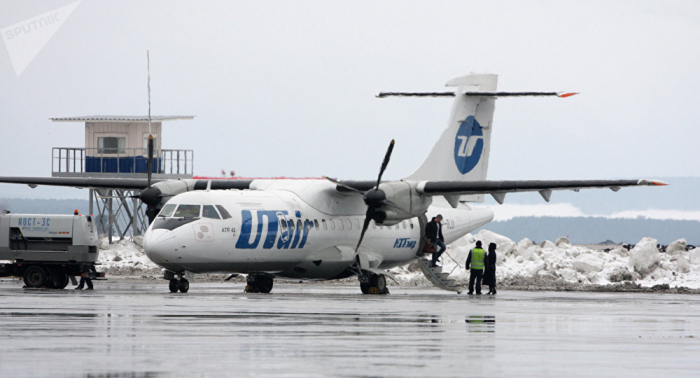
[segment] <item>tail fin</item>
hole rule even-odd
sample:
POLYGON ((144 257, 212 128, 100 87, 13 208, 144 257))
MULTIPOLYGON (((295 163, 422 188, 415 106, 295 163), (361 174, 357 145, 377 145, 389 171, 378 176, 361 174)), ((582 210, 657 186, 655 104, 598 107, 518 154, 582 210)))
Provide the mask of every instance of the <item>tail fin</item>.
MULTIPOLYGON (((481 181, 486 179, 488 164, 493 116, 496 97, 535 97, 548 96, 564 98, 578 94, 573 92, 497 92, 497 74, 472 74, 456 77, 445 84, 449 87, 456 87, 455 92, 443 92, 413 93, 399 92, 379 93, 376 97, 455 97, 447 126, 428 156, 419 168, 404 180, 421 181, 481 181)), ((483 202, 483 195, 465 195, 460 198, 456 196, 445 196, 454 207, 461 201, 483 202)))
POLYGON ((447 82, 446 86, 456 87, 454 100, 447 127, 423 163, 407 180, 422 181, 426 180, 447 181, 477 181, 486 179, 489 155, 492 123, 495 104, 495 96, 497 81, 497 74, 468 74, 453 79, 447 82), (479 96, 477 92, 486 92, 483 96, 479 96))

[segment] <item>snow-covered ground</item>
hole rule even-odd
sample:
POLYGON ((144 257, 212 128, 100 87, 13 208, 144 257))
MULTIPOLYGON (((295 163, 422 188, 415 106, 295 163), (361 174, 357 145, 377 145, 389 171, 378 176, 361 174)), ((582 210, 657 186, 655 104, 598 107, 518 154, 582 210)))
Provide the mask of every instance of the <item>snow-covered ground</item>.
MULTIPOLYGON (((643 238, 631 251, 616 245, 608 252, 583 246, 571 245, 565 237, 554 241, 545 241, 538 246, 528 239, 515 242, 506 237, 483 229, 475 235, 469 234, 449 246, 442 259, 443 272, 452 272, 452 277, 463 283, 467 281, 469 274, 463 267, 469 251, 479 239, 485 248, 492 242, 497 244, 497 277, 499 281, 533 278, 551 282, 568 282, 574 284, 605 284, 631 281, 644 287, 649 287, 661 284, 700 289, 700 249, 686 250, 685 240, 681 239, 671 244, 664 253, 658 252, 656 239, 643 238)), ((108 275, 143 275, 157 277, 162 270, 145 256, 137 238, 133 241, 125 239, 110 245, 104 239, 100 240, 100 263, 108 275)), ((430 285, 414 263, 391 270, 400 282, 406 285, 430 285)))

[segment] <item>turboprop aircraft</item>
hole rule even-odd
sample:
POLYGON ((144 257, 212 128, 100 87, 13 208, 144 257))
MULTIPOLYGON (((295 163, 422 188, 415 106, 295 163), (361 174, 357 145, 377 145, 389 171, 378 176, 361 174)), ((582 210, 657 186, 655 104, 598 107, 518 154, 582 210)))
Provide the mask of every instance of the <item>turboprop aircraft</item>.
MULTIPOLYGON (((1 177, 0 182, 101 188, 141 189, 139 197, 147 206, 150 225, 144 237, 144 251, 153 262, 164 268, 172 292, 189 290, 188 273, 212 273, 247 274, 247 291, 268 293, 272 290, 274 278, 329 280, 357 276, 363 293, 388 294, 386 284, 387 270, 410 262, 421 256, 426 241, 423 235, 428 218, 440 213, 443 217, 443 233, 448 244, 491 221, 494 213, 487 207, 476 207, 470 202, 483 202, 483 195, 489 194, 502 204, 507 193, 537 191, 548 202, 553 190, 578 190, 588 188, 608 188, 615 191, 630 186, 666 185, 660 181, 646 180, 490 181, 486 180, 495 100, 499 97, 540 96, 568 97, 575 93, 537 92, 500 92, 496 90, 497 76, 493 74, 468 74, 448 81, 449 92, 419 93, 380 93, 377 97, 414 96, 455 97, 447 125, 425 160, 413 174, 400 180, 381 181, 395 144, 392 140, 383 161, 376 181, 351 181, 331 179, 176 180, 122 179, 1 177)), ((149 146, 149 160, 152 156, 152 142, 149 146)))

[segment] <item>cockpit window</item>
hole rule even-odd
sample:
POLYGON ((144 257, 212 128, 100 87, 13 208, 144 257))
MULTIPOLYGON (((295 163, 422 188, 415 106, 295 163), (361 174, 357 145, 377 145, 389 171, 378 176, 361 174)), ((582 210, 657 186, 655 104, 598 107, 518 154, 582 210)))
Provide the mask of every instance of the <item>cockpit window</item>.
POLYGON ((227 219, 231 218, 231 216, 227 210, 221 205, 216 205, 216 207, 219 211, 220 212, 223 219, 227 219))
POLYGON ((162 209, 158 216, 163 217, 171 217, 177 205, 173 204, 166 204, 162 209))
POLYGON ((220 217, 213 205, 204 205, 203 208, 202 217, 207 218, 216 219, 220 219, 220 217))
POLYGON ((179 205, 173 217, 182 218, 190 218, 199 217, 200 213, 201 205, 179 205))

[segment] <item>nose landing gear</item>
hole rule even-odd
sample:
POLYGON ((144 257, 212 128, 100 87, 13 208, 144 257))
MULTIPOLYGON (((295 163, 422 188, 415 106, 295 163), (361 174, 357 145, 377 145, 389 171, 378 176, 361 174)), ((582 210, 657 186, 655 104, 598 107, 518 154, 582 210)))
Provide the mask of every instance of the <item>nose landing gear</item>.
POLYGON ((270 293, 273 287, 273 277, 269 275, 265 274, 249 274, 247 278, 247 285, 244 292, 249 293, 270 293))
POLYGON ((182 273, 177 274, 180 279, 175 278, 173 273, 170 271, 171 275, 169 283, 169 289, 171 293, 175 293, 179 291, 183 293, 188 292, 189 288, 189 281, 185 278, 184 278, 182 273))

